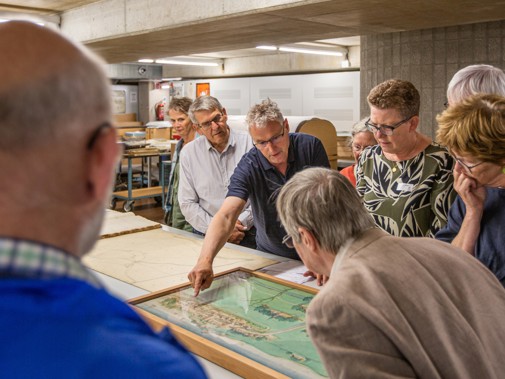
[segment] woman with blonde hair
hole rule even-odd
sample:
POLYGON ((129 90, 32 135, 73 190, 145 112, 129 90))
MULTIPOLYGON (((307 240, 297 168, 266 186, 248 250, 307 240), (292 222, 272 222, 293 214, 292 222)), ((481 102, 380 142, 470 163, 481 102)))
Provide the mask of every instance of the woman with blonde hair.
POLYGON ((448 242, 461 248, 476 257, 494 273, 504 286, 505 284, 505 234, 502 229, 505 219, 505 97, 492 94, 477 94, 450 107, 436 118, 439 124, 437 136, 439 142, 448 147, 457 162, 454 171, 454 187, 459 196, 451 208, 447 226, 437 233, 436 238, 448 242))

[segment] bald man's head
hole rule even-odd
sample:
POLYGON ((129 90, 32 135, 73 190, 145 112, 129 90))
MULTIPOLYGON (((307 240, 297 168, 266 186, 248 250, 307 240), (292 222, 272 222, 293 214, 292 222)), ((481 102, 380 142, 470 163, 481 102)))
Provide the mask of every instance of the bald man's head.
POLYGON ((29 22, 12 21, 0 24, 0 65, 3 79, 0 84, 0 149, 9 149, 24 148, 49 141, 55 141, 63 138, 84 136, 99 123, 109 121, 111 116, 110 93, 108 81, 99 61, 94 55, 65 38, 61 34, 29 22))

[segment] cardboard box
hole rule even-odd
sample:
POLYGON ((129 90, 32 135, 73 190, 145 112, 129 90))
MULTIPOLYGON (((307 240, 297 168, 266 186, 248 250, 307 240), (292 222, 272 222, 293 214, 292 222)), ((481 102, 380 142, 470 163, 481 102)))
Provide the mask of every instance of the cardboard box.
POLYGON ((146 138, 149 139, 156 139, 171 140, 172 138, 172 128, 170 127, 147 127, 146 130, 146 138))

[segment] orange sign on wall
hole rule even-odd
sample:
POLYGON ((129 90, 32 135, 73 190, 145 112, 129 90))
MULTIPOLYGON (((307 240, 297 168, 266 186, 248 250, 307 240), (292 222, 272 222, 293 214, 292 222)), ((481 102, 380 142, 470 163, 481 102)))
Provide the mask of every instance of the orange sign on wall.
POLYGON ((210 84, 208 83, 197 83, 196 86, 196 97, 202 96, 205 95, 210 95, 210 84))

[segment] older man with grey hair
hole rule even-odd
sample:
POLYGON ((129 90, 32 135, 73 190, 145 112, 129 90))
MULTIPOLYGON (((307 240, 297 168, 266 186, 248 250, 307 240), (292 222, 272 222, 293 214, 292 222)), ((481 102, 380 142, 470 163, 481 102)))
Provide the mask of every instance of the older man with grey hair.
POLYGON ((8 378, 204 378, 205 374, 195 359, 165 330, 158 335, 127 305, 107 293, 98 279, 81 263, 81 259, 93 246, 99 234, 112 186, 113 173, 120 155, 115 130, 111 125, 112 113, 110 84, 99 60, 88 50, 71 42, 55 31, 27 22, 12 21, 0 24, 0 65, 3 75, 0 85, 0 168, 3 175, 0 193, 0 342, 0 377, 8 378))
POLYGON ((210 224, 198 262, 188 276, 194 287, 196 295, 202 289, 208 288, 213 280, 212 261, 226 241, 226 236, 230 233, 241 210, 249 199, 251 203, 255 225, 257 230, 256 241, 259 250, 294 259, 299 259, 294 249, 283 246, 282 240, 286 233, 280 224, 274 205, 278 190, 297 172, 311 166, 329 167, 328 157, 320 140, 312 136, 300 133, 290 134, 288 122, 283 116, 276 103, 268 99, 251 107, 247 117, 249 131, 255 147, 243 157, 231 178, 227 196, 222 206, 210 224))
MULTIPOLYGON (((180 160, 180 179, 178 197, 180 208, 187 222, 193 227, 195 232, 205 235, 213 218, 220 208, 226 196, 231 177, 242 156, 248 152, 253 146, 251 139, 247 134, 234 132, 227 124, 227 111, 216 98, 211 96, 200 96, 191 104, 188 114, 198 131, 205 138, 199 138, 189 144, 181 151, 180 160)), ((227 237, 228 242, 239 244, 251 248, 256 248, 252 214, 249 205, 244 204, 233 228, 227 237)))
POLYGON ((505 369, 504 353, 505 325, 502 320, 505 309, 505 291, 494 275, 476 260, 458 248, 430 238, 408 238, 394 237, 375 227, 373 220, 361 203, 358 194, 346 178, 335 171, 319 168, 311 168, 296 174, 281 190, 276 204, 279 215, 288 235, 286 243, 294 246, 308 269, 331 276, 329 280, 310 305, 307 314, 307 329, 331 378, 380 378, 406 377, 433 378, 500 378, 505 369))

